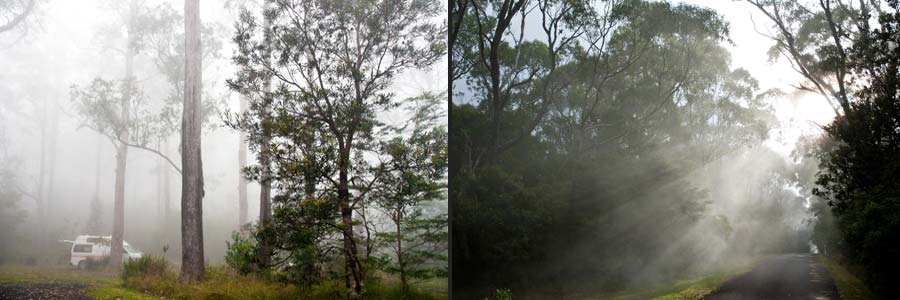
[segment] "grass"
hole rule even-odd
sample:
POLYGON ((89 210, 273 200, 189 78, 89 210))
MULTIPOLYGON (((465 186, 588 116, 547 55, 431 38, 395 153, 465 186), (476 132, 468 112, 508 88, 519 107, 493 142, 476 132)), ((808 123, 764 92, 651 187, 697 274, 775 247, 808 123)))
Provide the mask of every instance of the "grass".
POLYGON ((148 300, 165 299, 149 295, 127 289, 118 285, 102 285, 98 286, 92 286, 87 289, 88 294, 100 300, 148 300))
POLYGON ((257 299, 261 300, 292 299, 300 298, 300 290, 294 286, 270 281, 252 276, 244 276, 236 274, 222 268, 208 268, 206 281, 190 284, 179 282, 177 274, 171 271, 161 274, 134 275, 124 279, 124 287, 150 295, 164 297, 168 299, 180 299, 184 300, 203 299, 257 299))
MULTIPOLYGON (((293 285, 270 281, 260 277, 249 275, 240 275, 224 267, 207 268, 207 280, 193 284, 186 284, 178 282, 176 274, 169 272, 161 276, 157 275, 146 275, 127 277, 124 282, 125 287, 145 293, 170 299, 193 300, 220 299, 224 300, 237 299, 277 300, 284 299, 344 299, 342 283, 337 281, 326 282, 312 287, 304 288, 293 285)), ((403 292, 398 285, 393 283, 393 279, 386 281, 382 279, 371 278, 367 282, 367 299, 402 299, 403 292)), ((427 300, 431 299, 436 300, 447 299, 446 293, 439 293, 421 289, 413 289, 405 299, 427 300)))
POLYGON ((115 272, 103 271, 83 271, 63 266, 33 266, 5 265, 0 268, 0 283, 45 283, 49 282, 70 283, 75 283, 82 284, 87 286, 86 291, 89 295, 101 300, 155 300, 161 298, 126 289, 122 284, 122 280, 116 276, 115 272))
POLYGON ((78 283, 88 285, 97 285, 114 284, 119 282, 114 273, 101 271, 90 272, 78 270, 64 266, 32 266, 10 265, 5 265, 0 268, 0 283, 40 282, 53 282, 78 283))
MULTIPOLYGON (((225 267, 215 267, 207 268, 207 279, 201 283, 187 284, 179 282, 177 274, 171 269, 159 275, 155 272, 134 274, 124 279, 114 272, 94 271, 82 271, 62 266, 54 267, 19 266, 0 266, 0 283, 39 282, 59 282, 84 284, 89 295, 101 300, 151 300, 164 299, 187 300, 214 300, 249 299, 261 300, 306 299, 326 300, 331 299, 345 299, 342 282, 333 281, 307 288, 271 281, 260 277, 239 275, 225 267)), ((402 291, 396 283, 398 279, 385 274, 378 274, 367 283, 367 299, 401 299, 402 291)), ((405 298, 420 300, 448 300, 446 279, 434 279, 419 284, 405 298)))
MULTIPOLYGON (((449 282, 447 277, 438 277, 421 281, 419 280, 410 279, 410 285, 419 290, 431 292, 437 295, 440 294, 447 294, 449 289, 449 282)), ((400 285, 401 283, 399 276, 380 272, 376 272, 375 276, 379 278, 381 284, 391 286, 400 285)))
POLYGON ((411 280, 410 282, 412 290, 405 294, 400 285, 400 280, 398 276, 392 275, 377 271, 374 275, 376 278, 368 283, 369 298, 376 299, 400 299, 433 300, 444 300, 448 299, 448 295, 449 283, 447 278, 433 278, 425 281, 411 280))
POLYGON ((837 259, 820 256, 820 258, 831 275, 837 285, 839 296, 841 300, 864 300, 873 299, 873 295, 864 282, 852 273, 837 259))

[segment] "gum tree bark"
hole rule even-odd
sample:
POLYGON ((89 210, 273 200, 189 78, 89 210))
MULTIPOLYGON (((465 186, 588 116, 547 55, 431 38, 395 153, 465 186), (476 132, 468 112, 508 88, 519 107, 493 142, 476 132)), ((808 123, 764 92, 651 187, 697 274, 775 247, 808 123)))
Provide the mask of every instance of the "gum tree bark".
MULTIPOLYGON (((247 147, 246 143, 247 135, 244 131, 240 131, 238 158, 239 160, 239 174, 238 193, 239 207, 239 228, 243 228, 244 225, 248 223, 248 213, 247 180, 243 173, 243 169, 247 164, 247 147)), ((240 100, 240 113, 243 114, 247 111, 247 101, 245 97, 241 95, 240 100)))
POLYGON ((200 37, 199 0, 185 0, 185 77, 181 143, 182 159, 182 264, 180 280, 184 282, 196 282, 204 279, 205 275, 204 265, 202 219, 202 199, 204 195, 201 149, 201 129, 202 121, 201 98, 201 64, 202 51, 200 37))
MULTIPOLYGON (((272 215, 271 198, 271 162, 269 146, 272 134, 272 129, 268 126, 264 125, 262 128, 262 136, 263 140, 260 147, 259 159, 261 168, 262 168, 260 182, 260 208, 259 225, 266 228, 271 222, 272 215)), ((271 263, 272 249, 267 240, 264 239, 260 241, 259 254, 259 261, 261 266, 265 268, 269 267, 271 263)), ((266 17, 264 23, 266 30, 264 38, 267 44, 271 44, 272 34, 269 28, 271 28, 271 19, 266 17)), ((271 52, 270 47, 267 47, 264 54, 266 68, 271 69, 271 52)), ((271 78, 267 77, 264 82, 264 90, 266 94, 271 94, 271 78)), ((263 108, 263 114, 265 118, 271 118, 270 108, 271 102, 267 106, 263 108)), ((264 9, 268 9, 268 2, 265 3, 264 9)))
MULTIPOLYGON (((127 165, 128 149, 126 142, 130 140, 130 134, 127 128, 124 129, 119 137, 120 142, 116 143, 116 161, 115 184, 114 210, 110 258, 110 267, 116 270, 118 270, 122 264, 124 231, 124 206, 125 178, 127 165)), ((129 18, 127 26, 127 34, 128 36, 125 54, 126 64, 126 68, 125 77, 128 83, 127 90, 132 90, 134 76, 133 71, 133 65, 135 53, 134 49, 135 35, 134 31, 135 25, 135 17, 137 6, 136 1, 132 0, 129 3, 129 18)), ((130 98, 131 93, 125 93, 125 97, 122 98, 121 105, 121 116, 122 124, 128 124, 130 115, 130 105, 132 101, 130 98)))

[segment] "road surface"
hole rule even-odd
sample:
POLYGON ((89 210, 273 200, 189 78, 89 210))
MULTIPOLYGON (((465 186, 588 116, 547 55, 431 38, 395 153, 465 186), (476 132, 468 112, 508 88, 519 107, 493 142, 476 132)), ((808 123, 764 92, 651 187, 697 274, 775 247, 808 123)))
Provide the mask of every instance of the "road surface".
POLYGON ((751 271, 726 282, 715 292, 704 298, 708 300, 838 300, 838 295, 836 287, 828 272, 815 256, 806 254, 792 254, 788 255, 781 255, 767 259, 751 271))
POLYGON ((0 300, 93 300, 94 298, 86 294, 84 290, 85 286, 81 284, 65 283, 0 283, 0 300))

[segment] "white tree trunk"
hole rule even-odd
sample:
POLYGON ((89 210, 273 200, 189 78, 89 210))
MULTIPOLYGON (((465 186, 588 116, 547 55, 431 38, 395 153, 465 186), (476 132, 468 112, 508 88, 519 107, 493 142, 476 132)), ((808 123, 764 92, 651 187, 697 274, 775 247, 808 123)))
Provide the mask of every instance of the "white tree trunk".
MULTIPOLYGON (((238 157, 239 155, 239 181, 238 185, 239 209, 239 228, 243 228, 244 225, 248 223, 248 209, 247 186, 248 184, 243 172, 243 168, 247 166, 247 149, 246 140, 247 136, 245 132, 241 130, 240 135, 238 157)), ((243 114, 247 111, 247 101, 245 97, 241 95, 240 100, 240 113, 243 114)))
POLYGON ((203 178, 201 152, 201 125, 202 120, 201 101, 201 61, 202 53, 200 35, 199 0, 185 0, 185 78, 181 144, 182 152, 182 263, 180 280, 190 282, 204 280, 204 265, 202 219, 202 199, 204 195, 203 178))
MULTIPOLYGON (((128 146, 121 142, 117 142, 116 160, 115 191, 113 225, 110 256, 110 267, 118 270, 122 263, 124 232, 124 205, 125 179, 127 164, 128 146)), ((125 125, 130 122, 129 117, 130 105, 132 100, 129 97, 133 82, 134 77, 133 70, 133 64, 135 55, 133 46, 135 38, 134 30, 135 15, 137 11, 137 4, 134 0, 129 1, 129 18, 127 26, 128 35, 126 47, 126 71, 125 78, 128 82, 126 96, 122 98, 121 109, 121 119, 125 125)), ((127 127, 119 138, 123 141, 128 142, 130 137, 127 127)))

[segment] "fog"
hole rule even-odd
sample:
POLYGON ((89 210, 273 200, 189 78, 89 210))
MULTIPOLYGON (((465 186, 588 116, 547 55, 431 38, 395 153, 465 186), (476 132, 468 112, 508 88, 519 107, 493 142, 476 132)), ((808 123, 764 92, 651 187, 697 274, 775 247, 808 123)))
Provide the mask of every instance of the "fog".
MULTIPOLYGON (((32 15, 25 24, 7 32, 0 32, 0 150, 2 167, 12 171, 16 188, 24 195, 16 203, 24 218, 15 225, 17 238, 4 260, 22 263, 55 264, 67 261, 69 244, 62 242, 83 234, 111 235, 115 174, 115 148, 111 140, 86 126, 70 93, 75 85, 84 89, 97 77, 109 80, 122 78, 125 73, 123 26, 124 2, 111 0, 69 1, 38 1, 32 15), (99 218, 92 219, 92 199, 99 199, 99 218), (99 222, 100 232, 88 232, 91 221, 99 222), (39 201, 46 201, 46 211, 41 215, 39 201)), ((250 1, 201 1, 200 20, 209 30, 204 37, 221 45, 215 53, 203 53, 203 97, 219 107, 204 125, 202 154, 205 189, 203 216, 205 256, 209 265, 221 265, 230 233, 238 229, 239 134, 223 125, 222 117, 239 109, 239 95, 228 90, 224 80, 233 76, 235 70, 231 63, 233 26, 241 5, 256 5, 250 1)), ((170 164, 152 152, 132 147, 129 151, 125 187, 125 240, 145 253, 161 255, 167 246, 166 257, 175 262, 180 261, 180 175, 170 164)), ((151 114, 161 111, 165 99, 174 89, 159 69, 149 50, 150 45, 134 57, 134 74, 151 114)), ((438 92, 445 91, 446 63, 438 63, 435 69, 409 71, 400 75, 390 90, 399 98, 411 97, 427 91, 438 92)), ((180 166, 179 135, 176 131, 162 142, 147 146, 161 151, 180 166)), ((255 221, 259 213, 259 185, 251 181, 247 189, 250 221, 255 221)), ((379 119, 391 126, 408 120, 405 110, 380 112, 379 119)), ((168 3, 181 15, 183 2, 146 0, 139 5, 152 9, 168 3)), ((248 163, 256 162, 255 153, 249 152, 248 163)), ((179 23, 172 27, 183 31, 183 25, 179 23)), ((437 208, 446 209, 445 202, 437 208)))
MULTIPOLYGON (((812 238, 822 200, 812 194, 818 164, 802 143, 822 136, 821 126, 835 118, 826 96, 796 90, 796 85, 805 80, 792 69, 790 63, 769 50, 776 43, 764 35, 774 26, 758 9, 743 1, 695 1, 655 1, 591 2, 583 23, 561 23, 551 31, 546 22, 563 14, 565 5, 529 3, 511 19, 503 40, 514 55, 499 56, 501 75, 490 74, 477 62, 468 67, 465 60, 478 58, 479 50, 459 50, 461 66, 475 69, 453 82, 457 116, 451 120, 451 129, 462 126, 451 139, 457 164, 453 200, 454 281, 460 288, 453 291, 475 298, 493 293, 490 287, 508 287, 529 299, 579 298, 589 295, 613 295, 622 290, 645 290, 683 280, 738 270, 770 254, 818 252, 812 238), (489 140, 501 134, 474 135, 477 129, 490 128, 514 137, 516 127, 535 114, 540 121, 529 137, 501 151, 489 140), (560 48, 554 65, 529 65, 532 51, 555 51, 560 48), (497 129, 469 120, 494 119, 501 113, 510 114, 497 129), (515 91, 506 95, 491 93, 491 76, 500 77, 500 88, 515 91), (633 28, 659 33, 645 40, 630 36, 633 28), (508 97, 513 104, 495 104, 497 97, 508 97), (669 72, 687 69, 680 79, 669 72), (549 101, 546 116, 538 107, 549 101), (641 49, 641 43, 651 43, 650 50, 641 49), (533 67, 537 80, 527 77, 533 67)), ((496 11, 470 13, 487 19, 496 11)))

